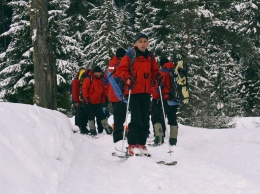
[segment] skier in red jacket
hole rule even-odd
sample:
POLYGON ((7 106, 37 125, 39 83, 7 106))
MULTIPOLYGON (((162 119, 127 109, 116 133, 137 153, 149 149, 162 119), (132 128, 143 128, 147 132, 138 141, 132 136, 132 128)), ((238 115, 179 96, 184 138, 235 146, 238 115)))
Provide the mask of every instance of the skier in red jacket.
POLYGON ((135 40, 134 50, 136 54, 135 60, 132 66, 130 66, 131 56, 132 58, 131 51, 128 51, 121 61, 117 69, 118 74, 125 83, 124 93, 127 95, 131 92, 130 101, 131 120, 128 126, 128 137, 127 137, 129 146, 128 151, 130 155, 139 154, 148 154, 146 146, 147 137, 149 132, 149 115, 151 92, 151 87, 152 81, 161 77, 159 73, 158 75, 159 68, 155 58, 151 52, 147 50, 148 44, 149 44, 147 35, 143 34, 138 34, 135 40))
MULTIPOLYGON (((109 100, 112 104, 113 110, 114 126, 113 137, 113 142, 115 143, 121 140, 123 140, 123 133, 124 127, 123 125, 125 120, 126 110, 126 103, 121 100, 123 99, 119 99, 115 93, 116 92, 113 88, 109 82, 108 84, 108 96, 109 100)), ((126 51, 122 48, 118 48, 116 52, 116 55, 112 57, 107 68, 107 70, 111 73, 110 76, 114 76, 113 77, 119 85, 122 83, 121 87, 122 85, 123 87, 123 82, 121 78, 117 75, 117 71, 116 70, 123 56, 125 55, 126 51)))
POLYGON ((79 127, 81 135, 82 134, 86 134, 90 131, 86 128, 88 119, 87 117, 86 108, 83 102, 82 91, 81 93, 82 75, 88 71, 84 68, 80 68, 75 77, 72 81, 71 89, 72 99, 73 104, 75 111, 75 125, 77 125, 79 127))
POLYGON ((95 116, 100 120, 103 127, 106 131, 108 135, 112 133, 112 129, 107 122, 105 113, 104 113, 102 108, 105 102, 106 96, 105 86, 103 80, 101 76, 102 75, 102 71, 100 67, 96 66, 93 70, 93 72, 90 72, 88 77, 87 77, 83 80, 82 87, 82 92, 85 104, 87 105, 88 121, 89 126, 91 135, 95 136, 97 133, 94 120, 95 116))
POLYGON ((179 103, 177 100, 173 100, 171 96, 172 86, 173 88, 173 83, 171 83, 171 79, 170 72, 174 72, 175 64, 167 59, 168 58, 163 57, 160 60, 160 67, 161 65, 160 73, 163 77, 163 79, 161 83, 155 82, 154 86, 152 88, 152 113, 151 118, 154 128, 155 139, 154 142, 155 145, 160 145, 165 142, 164 141, 164 137, 165 131, 163 130, 163 126, 166 127, 164 123, 164 116, 167 116, 168 122, 170 126, 170 136, 169 141, 170 145, 176 145, 177 141, 178 129, 177 120, 177 116, 176 114, 179 103), (159 86, 161 87, 161 91, 162 95, 164 110, 166 115, 163 115, 162 106, 160 95, 159 86))

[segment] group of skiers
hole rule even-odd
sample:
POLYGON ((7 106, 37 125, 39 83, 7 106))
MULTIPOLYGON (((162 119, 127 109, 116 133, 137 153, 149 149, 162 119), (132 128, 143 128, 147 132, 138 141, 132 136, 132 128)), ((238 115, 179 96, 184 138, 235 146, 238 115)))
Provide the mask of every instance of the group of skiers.
POLYGON ((170 76, 170 71, 174 69, 175 65, 165 57, 160 59, 159 67, 153 54, 147 48, 149 44, 147 35, 141 33, 135 38, 134 47, 126 52, 123 48, 119 48, 116 53, 109 62, 109 64, 103 77, 101 68, 97 65, 91 72, 81 67, 72 83, 72 92, 73 104, 76 110, 75 119, 75 124, 79 126, 81 133, 85 134, 89 132, 92 136, 97 135, 95 121, 95 117, 97 120, 98 132, 102 133, 104 128, 107 134, 113 134, 113 142, 115 143, 124 139, 124 124, 128 110, 131 114, 131 118, 128 124, 127 142, 128 144, 128 154, 133 155, 137 152, 144 154, 148 153, 146 145, 147 138, 149 134, 150 124, 150 113, 154 131, 154 145, 160 145, 164 143, 165 131, 165 115, 170 126, 169 145, 177 145, 178 127, 176 114, 179 103, 177 99, 171 99, 170 91, 172 86, 170 76), (112 105, 112 109, 114 121, 114 125, 113 130, 107 121, 108 115, 105 114, 103 107, 105 107, 109 101, 112 105), (88 122, 89 131, 86 127, 88 122), (110 81, 112 77, 115 82, 110 81), (121 91, 117 91, 119 87, 121 91), (114 83, 117 83, 116 88, 114 83))

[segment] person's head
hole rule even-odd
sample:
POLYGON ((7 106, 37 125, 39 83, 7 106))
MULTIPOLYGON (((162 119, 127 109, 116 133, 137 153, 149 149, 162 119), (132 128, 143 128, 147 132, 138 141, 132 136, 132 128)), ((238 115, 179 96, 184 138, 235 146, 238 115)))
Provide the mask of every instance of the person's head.
POLYGON ((161 57, 160 60, 160 61, 159 65, 162 66, 166 63, 170 61, 165 57, 161 57))
POLYGON ((145 52, 149 44, 148 40, 148 36, 144 34, 141 33, 137 35, 135 39, 135 44, 134 44, 140 51, 145 52))
POLYGON ((126 54, 126 51, 122 48, 118 48, 116 52, 116 56, 119 60, 120 59, 126 54))
POLYGON ((96 66, 93 70, 94 75, 97 77, 101 77, 102 73, 102 69, 98 66, 96 66))

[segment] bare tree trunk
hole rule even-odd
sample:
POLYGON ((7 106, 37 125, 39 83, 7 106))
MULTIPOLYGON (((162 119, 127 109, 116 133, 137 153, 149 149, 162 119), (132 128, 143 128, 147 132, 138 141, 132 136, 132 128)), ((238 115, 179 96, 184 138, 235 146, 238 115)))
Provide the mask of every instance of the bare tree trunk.
POLYGON ((35 84, 34 95, 34 103, 42 107, 53 109, 57 109, 57 89, 56 60, 49 32, 48 17, 48 0, 31 0, 30 5, 31 3, 30 14, 31 34, 33 45, 33 51, 34 73, 35 84))

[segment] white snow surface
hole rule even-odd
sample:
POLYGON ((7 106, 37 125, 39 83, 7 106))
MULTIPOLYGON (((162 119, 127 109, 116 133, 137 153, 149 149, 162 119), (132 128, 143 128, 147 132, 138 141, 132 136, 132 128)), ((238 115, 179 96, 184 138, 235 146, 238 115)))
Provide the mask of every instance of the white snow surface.
MULTIPOLYGON (((74 125, 73 118, 67 118, 64 114, 32 105, 17 104, 0 102, 0 194, 7 194, 139 194, 255 194, 260 193, 260 117, 248 118, 236 118, 233 122, 235 128, 225 129, 205 129, 179 125, 178 145, 170 148, 174 153, 169 154, 169 145, 166 143, 159 147, 148 147, 152 157, 132 157, 128 159, 120 159, 111 155, 115 148, 121 149, 122 141, 114 144, 111 135, 99 134, 99 139, 94 139, 89 136, 73 133, 72 130, 78 129, 74 125), (160 160, 169 161, 179 161, 176 166, 159 165, 155 162, 160 160)), ((110 124, 114 123, 112 115, 108 120, 110 124)), ((148 142, 153 140, 151 127, 151 134, 148 142)), ((126 140, 123 145, 127 146, 126 140)))

